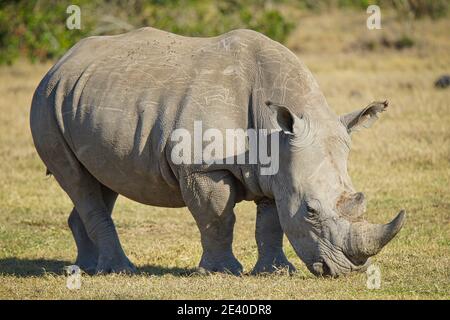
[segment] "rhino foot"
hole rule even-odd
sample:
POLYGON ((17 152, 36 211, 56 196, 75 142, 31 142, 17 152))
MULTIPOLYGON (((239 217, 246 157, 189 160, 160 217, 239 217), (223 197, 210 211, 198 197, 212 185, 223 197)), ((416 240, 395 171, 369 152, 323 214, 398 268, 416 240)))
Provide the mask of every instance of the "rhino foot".
POLYGON ((203 274, 207 274, 217 272, 230 274, 235 275, 241 275, 243 271, 243 268, 240 262, 233 256, 220 259, 213 257, 208 256, 204 254, 201 260, 199 267, 199 272, 203 274))
POLYGON ((126 256, 120 257, 104 257, 100 256, 99 261, 96 268, 96 274, 118 273, 133 274, 137 272, 136 268, 129 260, 126 256))
POLYGON ((98 262, 97 261, 97 257, 92 257, 88 258, 84 257, 83 258, 77 257, 75 264, 76 265, 87 274, 92 275, 96 273, 97 266, 98 262))
POLYGON ((287 259, 283 253, 275 257, 271 259, 265 258, 260 258, 257 262, 251 273, 253 275, 266 273, 266 274, 279 272, 286 271, 290 274, 295 273, 296 269, 287 259))

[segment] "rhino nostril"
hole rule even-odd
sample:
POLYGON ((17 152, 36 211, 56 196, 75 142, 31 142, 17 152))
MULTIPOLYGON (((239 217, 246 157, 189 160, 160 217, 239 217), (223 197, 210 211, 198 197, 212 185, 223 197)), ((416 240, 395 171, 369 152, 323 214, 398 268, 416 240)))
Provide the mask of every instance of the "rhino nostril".
POLYGON ((365 199, 363 198, 365 198, 363 193, 361 192, 356 192, 354 196, 356 201, 361 202, 365 199))
POLYGON ((326 262, 324 262, 323 265, 323 275, 326 276, 333 276, 332 272, 331 271, 331 270, 326 262))
POLYGON ((322 261, 321 262, 317 262, 312 265, 312 267, 314 271, 317 276, 323 276, 323 277, 332 275, 332 273, 329 267, 326 262, 322 261))

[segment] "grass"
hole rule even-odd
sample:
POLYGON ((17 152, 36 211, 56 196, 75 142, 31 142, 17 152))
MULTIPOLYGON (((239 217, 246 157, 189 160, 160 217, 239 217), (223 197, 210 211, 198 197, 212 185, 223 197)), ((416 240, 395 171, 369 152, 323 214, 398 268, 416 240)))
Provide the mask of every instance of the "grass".
MULTIPOLYGON (((349 49, 366 35, 375 41, 401 25, 388 19, 380 31, 368 31, 365 27, 365 14, 342 17, 340 12, 325 16, 312 16, 301 21, 290 41, 316 76, 332 108, 340 113, 364 106, 374 99, 390 99, 390 108, 372 128, 355 134, 349 165, 350 174, 357 189, 365 192, 368 198, 368 219, 373 222, 386 222, 402 207, 407 209, 408 219, 403 231, 373 260, 381 269, 382 277, 381 290, 366 289, 366 275, 362 274, 336 279, 315 278, 306 269, 286 240, 285 251, 299 271, 294 275, 279 274, 268 276, 199 275, 192 272, 199 262, 201 252, 199 233, 188 210, 148 207, 120 197, 113 215, 126 252, 139 269, 139 275, 83 276, 81 290, 67 290, 63 267, 74 262, 76 249, 66 221, 72 206, 69 199, 53 179, 45 176, 45 170, 33 147, 28 122, 31 97, 38 82, 50 66, 22 63, 0 69, 0 299, 115 299, 119 298, 168 299, 450 299, 450 104, 450 89, 435 89, 432 84, 438 76, 450 70, 450 44, 448 38, 449 21, 432 22, 427 20, 416 22, 410 35, 415 40, 413 48, 400 51, 384 48, 366 49, 349 49)), ((254 238, 255 207, 251 202, 237 205, 237 221, 234 245, 235 254, 248 272, 257 259, 254 238)))

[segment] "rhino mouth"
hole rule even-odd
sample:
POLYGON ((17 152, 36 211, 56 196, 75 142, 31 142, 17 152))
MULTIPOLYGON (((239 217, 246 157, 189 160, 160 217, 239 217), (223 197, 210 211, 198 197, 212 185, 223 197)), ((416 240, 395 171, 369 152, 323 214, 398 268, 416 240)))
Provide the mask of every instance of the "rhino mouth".
POLYGON ((370 258, 366 257, 354 257, 348 254, 341 248, 333 245, 327 241, 322 241, 322 248, 320 257, 317 262, 313 263, 309 268, 312 273, 317 276, 332 277, 337 277, 355 272, 364 272, 371 263, 370 258))
POLYGON ((358 270, 366 266, 367 262, 370 261, 370 258, 366 257, 357 257, 351 256, 343 252, 344 256, 348 259, 347 260, 351 262, 353 266, 354 266, 359 269, 358 270))
POLYGON ((366 261, 357 264, 348 258, 348 263, 345 265, 338 264, 334 262, 327 258, 323 258, 318 262, 314 263, 310 269, 313 274, 317 276, 328 277, 333 277, 333 278, 348 274, 354 272, 363 272, 367 269, 370 264, 370 259, 366 259, 366 261))

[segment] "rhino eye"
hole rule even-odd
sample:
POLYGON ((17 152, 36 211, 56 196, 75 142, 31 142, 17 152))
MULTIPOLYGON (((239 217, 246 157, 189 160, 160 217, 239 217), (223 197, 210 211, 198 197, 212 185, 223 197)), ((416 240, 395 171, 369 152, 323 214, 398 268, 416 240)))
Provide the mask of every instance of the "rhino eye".
POLYGON ((317 214, 319 212, 314 208, 312 207, 308 204, 306 204, 306 208, 309 213, 313 214, 317 214))

